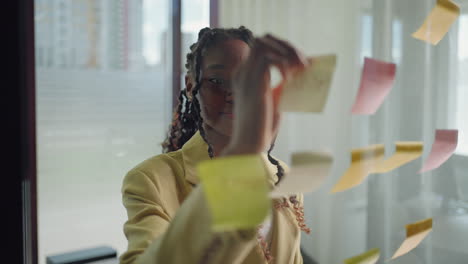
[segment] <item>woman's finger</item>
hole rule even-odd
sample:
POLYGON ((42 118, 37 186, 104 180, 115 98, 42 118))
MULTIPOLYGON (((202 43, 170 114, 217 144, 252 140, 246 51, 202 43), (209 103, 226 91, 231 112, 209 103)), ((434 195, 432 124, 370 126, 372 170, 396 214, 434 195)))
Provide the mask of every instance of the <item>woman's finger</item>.
POLYGON ((304 55, 290 44, 290 43, 284 40, 275 37, 268 33, 265 37, 265 41, 276 44, 271 44, 278 47, 282 50, 287 52, 288 58, 292 60, 290 61, 296 65, 297 66, 301 68, 308 65, 308 63, 304 55))
POLYGON ((270 69, 271 66, 276 66, 282 75, 283 79, 287 79, 291 71, 290 63, 288 61, 286 57, 274 51, 272 51, 269 45, 262 42, 258 42, 256 50, 253 50, 252 60, 253 60, 251 65, 253 69, 245 69, 249 72, 255 72, 255 75, 262 74, 270 69), (261 63, 263 65, 258 65, 261 63))
POLYGON ((270 39, 266 37, 262 37, 260 38, 256 38, 255 41, 257 43, 261 43, 263 48, 275 53, 281 56, 287 56, 289 55, 289 51, 281 45, 280 44, 270 40, 270 39))
POLYGON ((285 54, 286 49, 281 46, 280 42, 277 42, 272 39, 263 38, 257 40, 255 48, 252 51, 255 62, 262 58, 260 57, 265 57, 269 58, 271 62, 275 63, 281 73, 283 78, 286 79, 293 73, 304 68, 307 64, 307 59, 305 64, 303 63, 299 52, 296 52, 294 48, 290 51, 285 54))

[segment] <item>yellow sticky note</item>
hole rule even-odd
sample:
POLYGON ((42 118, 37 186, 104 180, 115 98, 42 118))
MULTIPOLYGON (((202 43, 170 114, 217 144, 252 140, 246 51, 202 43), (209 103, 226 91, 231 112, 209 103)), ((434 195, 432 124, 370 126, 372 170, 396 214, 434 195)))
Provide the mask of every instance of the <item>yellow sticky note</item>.
POLYGON ((220 231, 254 228, 263 222, 268 215, 271 207, 271 201, 268 196, 269 189, 267 179, 268 173, 263 158, 259 155, 241 155, 218 158, 202 162, 197 167, 197 171, 203 185, 206 198, 213 217, 213 230, 220 231))
POLYGON ((375 168, 383 160, 384 154, 384 144, 376 144, 364 148, 354 149, 351 154, 351 165, 333 188, 332 193, 340 192, 351 188, 361 184, 364 180, 375 168))
POLYGON ((385 173, 389 172, 410 162, 418 158, 422 155, 423 149, 423 142, 396 142, 395 153, 389 158, 383 161, 375 167, 372 173, 385 173))
POLYGON ((284 112, 322 112, 327 100, 333 76, 335 70, 337 57, 333 54, 308 58, 309 65, 302 71, 291 77, 286 82, 283 88, 280 104, 280 110, 284 112))
POLYGON ((332 165, 333 159, 332 155, 326 152, 297 152, 292 154, 292 165, 290 171, 286 174, 282 180, 270 194, 271 197, 280 197, 284 195, 288 195, 300 193, 307 193, 315 191, 323 182, 330 171, 332 165))
POLYGON ((378 248, 374 248, 362 254, 349 258, 345 260, 344 261, 345 264, 375 264, 378 260, 380 256, 380 251, 378 248))
POLYGON ((406 226, 406 238, 398 250, 396 251, 391 259, 394 259, 403 255, 407 253, 418 246, 422 241, 432 230, 432 217, 424 220, 413 223, 406 226))
POLYGON ((428 16, 425 20, 422 26, 414 33, 411 35, 415 38, 432 44, 433 45, 437 45, 439 42, 449 30, 451 26, 456 20, 460 14, 460 9, 457 4, 450 0, 438 0, 436 5, 428 16))

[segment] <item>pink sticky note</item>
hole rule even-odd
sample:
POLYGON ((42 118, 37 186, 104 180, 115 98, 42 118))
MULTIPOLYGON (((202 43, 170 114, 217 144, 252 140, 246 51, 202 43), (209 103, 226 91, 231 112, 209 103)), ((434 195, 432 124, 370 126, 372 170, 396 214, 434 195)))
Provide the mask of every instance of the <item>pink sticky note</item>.
POLYGON ((436 130, 435 139, 430 153, 423 166, 419 172, 420 173, 426 172, 437 168, 443 164, 444 162, 448 160, 455 150, 457 146, 458 140, 458 130, 436 130))
POLYGON ((356 98, 354 106, 352 108, 352 114, 359 115, 369 115, 374 114, 383 102, 393 86, 396 73, 396 64, 377 60, 369 58, 365 58, 364 65, 361 78, 361 82, 357 97, 356 98))

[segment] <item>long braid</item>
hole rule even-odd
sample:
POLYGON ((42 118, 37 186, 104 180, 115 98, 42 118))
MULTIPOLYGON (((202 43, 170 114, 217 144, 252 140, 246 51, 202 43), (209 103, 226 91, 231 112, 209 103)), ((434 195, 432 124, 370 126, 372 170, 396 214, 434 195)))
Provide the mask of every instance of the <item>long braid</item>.
POLYGON ((275 185, 279 184, 279 183, 282 179, 284 175, 284 169, 276 159, 271 156, 271 152, 273 149, 275 145, 275 141, 274 140, 272 144, 271 144, 269 149, 267 153, 269 161, 274 165, 276 165, 277 169, 277 173, 276 174, 278 178, 278 180, 275 184, 275 185))
POLYGON ((181 91, 178 98, 179 103, 175 111, 174 111, 171 125, 169 127, 170 132, 165 141, 161 144, 163 148, 163 152, 167 152, 171 151, 175 148, 177 143, 176 142, 178 134, 179 136, 180 123, 179 125, 180 119, 181 114, 182 116, 182 106, 184 98, 184 91, 181 91))
POLYGON ((179 102, 173 115, 173 119, 171 124, 169 128, 169 132, 167 137, 165 141, 161 144, 163 148, 163 152, 165 153, 176 150, 180 148, 180 142, 185 142, 189 140, 192 135, 196 132, 193 119, 190 112, 185 110, 190 107, 190 102, 187 97, 186 90, 182 90, 179 95, 178 101, 179 102), (185 100, 185 106, 183 105, 185 100))
POLYGON ((193 69, 195 76, 195 80, 196 84, 192 92, 193 96, 192 101, 192 112, 193 112, 197 128, 200 132, 201 136, 208 145, 208 153, 210 158, 214 157, 213 149, 210 143, 208 142, 205 131, 203 127, 203 118, 201 114, 201 107, 199 102, 196 96, 198 94, 201 87, 201 81, 202 77, 201 74, 201 70, 203 51, 207 49, 207 45, 213 39, 214 35, 213 31, 209 28, 205 28, 199 31, 199 41, 197 47, 198 48, 194 58, 193 69))
POLYGON ((193 107, 194 113, 199 113, 195 115, 197 127, 200 132, 200 134, 208 146, 208 153, 210 158, 214 158, 214 154, 213 149, 211 145, 208 141, 206 137, 205 131, 203 127, 203 119, 200 113, 201 112, 201 108, 199 102, 195 97, 198 93, 198 90, 194 90, 193 93, 194 96, 192 105, 193 107))

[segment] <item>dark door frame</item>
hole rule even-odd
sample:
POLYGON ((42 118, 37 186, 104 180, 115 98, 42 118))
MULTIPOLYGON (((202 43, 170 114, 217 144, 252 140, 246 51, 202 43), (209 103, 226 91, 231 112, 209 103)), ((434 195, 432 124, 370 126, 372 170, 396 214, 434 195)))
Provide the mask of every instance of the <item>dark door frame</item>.
POLYGON ((181 24, 182 0, 172 0, 171 10, 170 14, 171 16, 171 25, 172 29, 171 34, 171 42, 172 60, 171 64, 172 72, 171 70, 172 76, 171 75, 172 83, 172 109, 176 109, 174 108, 177 107, 179 94, 181 90, 181 76, 182 72, 181 65, 182 61, 181 52, 182 46, 181 41, 182 35, 181 28, 181 24))
POLYGON ((209 15, 210 13, 210 28, 219 27, 219 0, 210 0, 209 15))
POLYGON ((38 250, 37 243, 36 162, 35 85, 34 28, 34 0, 18 0, 16 1, 6 1, 3 6, 3 14, 8 20, 4 23, 5 29, 12 32, 2 39, 2 45, 6 45, 3 50, 8 60, 2 62, 8 72, 1 81, 5 82, 2 97, 2 112, 4 117, 2 121, 2 127, 4 147, 2 151, 8 155, 7 162, 3 162, 2 167, 7 169, 4 175, 4 187, 7 197, 3 204, 5 217, 1 220, 6 221, 4 226, 8 236, 5 250, 9 263, 25 263, 30 264, 37 263, 38 250))

